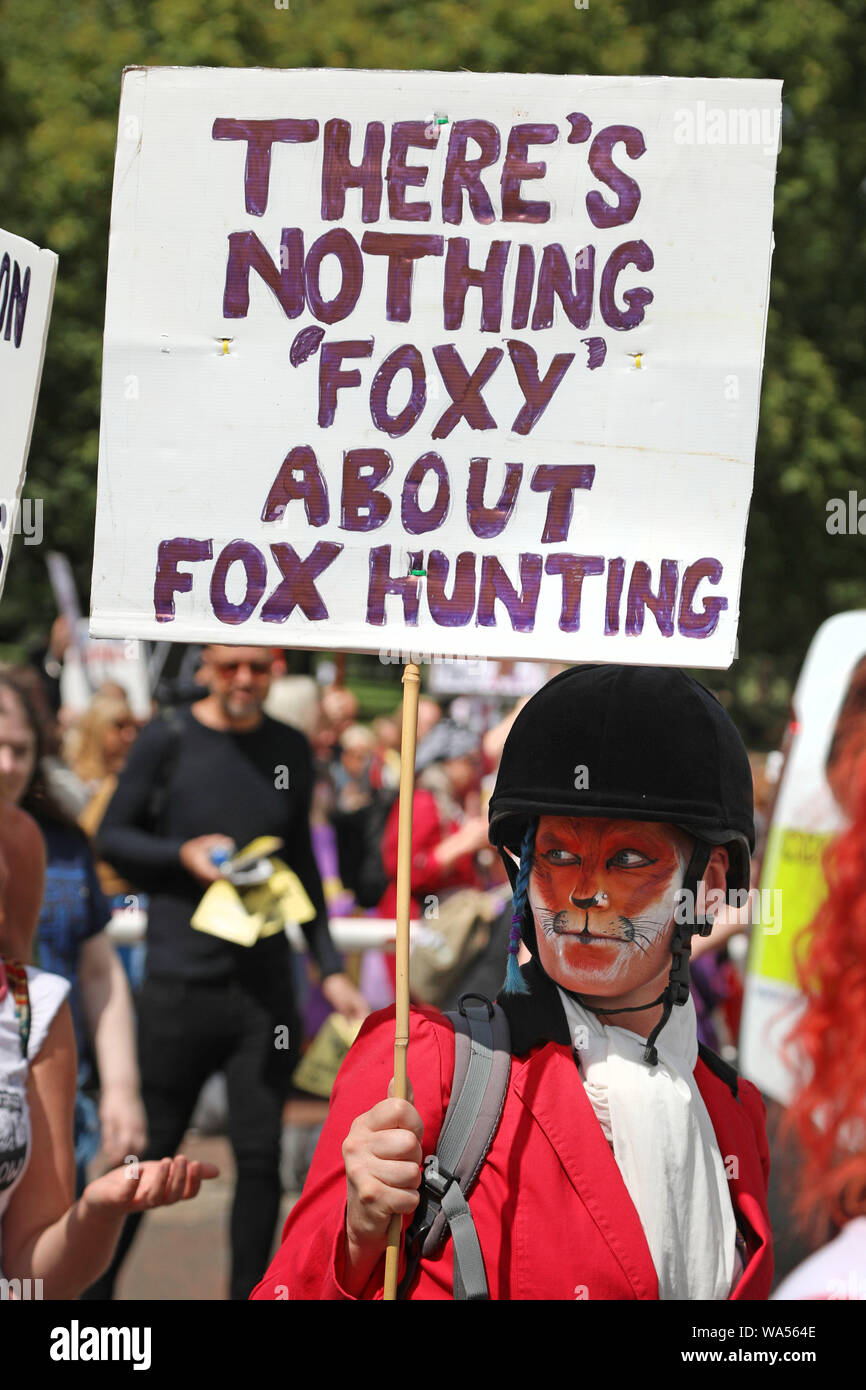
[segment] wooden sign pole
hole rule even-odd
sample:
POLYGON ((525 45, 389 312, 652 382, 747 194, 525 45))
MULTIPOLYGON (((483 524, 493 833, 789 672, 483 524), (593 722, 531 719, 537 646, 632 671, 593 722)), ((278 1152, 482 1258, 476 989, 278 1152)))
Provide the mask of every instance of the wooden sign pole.
MULTIPOLYGON (((415 757, 420 679, 420 670, 417 664, 410 662, 404 667, 398 823, 397 895, 396 908, 396 1021, 393 1096, 402 1099, 408 1099, 407 1058, 409 1035, 409 929, 411 906, 411 868, 415 757)), ((389 1224, 383 1299, 394 1302, 396 1295, 403 1217, 396 1213, 389 1224)))

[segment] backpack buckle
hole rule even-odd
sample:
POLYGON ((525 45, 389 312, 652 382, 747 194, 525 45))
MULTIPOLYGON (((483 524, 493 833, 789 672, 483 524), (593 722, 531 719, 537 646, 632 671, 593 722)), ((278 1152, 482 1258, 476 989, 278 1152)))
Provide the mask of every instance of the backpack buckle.
POLYGON ((475 1000, 482 1004, 486 1007, 487 1011, 488 1021, 494 1017, 494 1007, 490 1000, 485 996, 477 993, 468 992, 460 996, 458 1003, 458 1008, 460 1013, 463 1017, 467 1017, 466 1009, 464 1006, 465 1001, 471 1000, 475 1000))
POLYGON ((440 1202, 451 1185, 458 1181, 452 1173, 440 1164, 438 1157, 435 1153, 427 1156, 424 1160, 424 1172, 422 1183, 440 1202))

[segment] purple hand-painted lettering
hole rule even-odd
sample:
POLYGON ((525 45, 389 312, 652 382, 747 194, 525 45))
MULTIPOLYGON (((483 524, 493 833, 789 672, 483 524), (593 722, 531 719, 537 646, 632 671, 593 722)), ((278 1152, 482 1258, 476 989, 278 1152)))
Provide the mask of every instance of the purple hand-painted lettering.
POLYGON ((585 577, 601 575, 604 571, 605 563, 602 556, 582 556, 564 553, 557 553, 548 556, 545 561, 545 573, 552 575, 559 575, 562 579, 562 603, 558 626, 566 633, 580 630, 580 615, 583 581, 585 577))
POLYGON ((444 327, 451 331, 459 329, 463 323, 466 292, 470 286, 480 288, 482 296, 481 331, 498 332, 501 326, 503 282, 511 242, 507 241, 494 241, 490 244, 484 269, 468 266, 469 240, 463 237, 451 237, 449 241, 446 259, 443 294, 444 327))
POLYGON ((382 191, 382 160, 384 145, 384 125, 380 122, 370 122, 367 127, 361 164, 356 166, 351 163, 349 156, 351 126, 348 120, 336 118, 327 122, 324 128, 324 141, 321 212, 323 221, 337 220, 345 216, 345 195, 348 188, 359 188, 362 194, 361 207, 361 219, 365 224, 379 220, 382 191))
POLYGON ((429 173, 428 167, 406 165, 406 152, 411 148, 434 150, 438 142, 438 129, 428 133, 427 124, 423 121, 394 121, 392 128, 389 160, 386 175, 388 191, 389 215, 392 220, 411 221, 430 221, 432 207, 428 201, 406 202, 405 191, 407 187, 424 187, 429 173))
POLYGON ((626 604, 625 632, 629 635, 639 635, 643 630, 645 609, 649 608, 654 614, 659 630, 664 637, 671 637, 674 631, 674 610, 678 580, 678 563, 671 559, 662 559, 658 594, 653 593, 651 586, 652 579, 650 567, 645 561, 636 561, 630 579, 626 604))
POLYGON ((426 596, 431 616, 439 626, 452 627, 466 626, 471 620, 475 604, 476 555, 472 551, 462 551, 457 555, 451 598, 446 597, 445 589, 449 572, 449 560, 440 550, 431 550, 427 562, 426 596))
POLYGON ((588 325, 591 317, 595 266, 595 249, 593 245, 584 248, 575 255, 575 275, 573 284, 566 254, 560 244, 554 243, 544 246, 539 271, 536 298, 532 319, 532 330, 547 329, 553 324, 554 296, 558 298, 570 322, 583 331, 588 325))
POLYGON ((496 626, 495 601, 500 600, 505 606, 513 631, 532 632, 543 570, 543 561, 541 555, 522 552, 519 557, 520 593, 515 589, 499 559, 495 556, 487 555, 482 557, 476 625, 491 627, 496 626))
POLYGON ((318 138, 319 125, 316 119, 239 120, 232 118, 216 118, 213 124, 211 137, 215 140, 246 140, 247 148, 244 177, 245 209, 251 215, 262 216, 267 209, 271 163, 271 150, 274 143, 308 143, 318 138))
POLYGON ((620 627, 620 604, 624 580, 625 562, 623 557, 616 557, 609 560, 608 565, 605 612, 605 636, 618 634, 620 627))
POLYGON ((543 414, 574 358, 574 353, 559 353, 555 355, 544 377, 539 377, 537 355, 533 347, 518 340, 508 340, 508 350, 525 402, 512 424, 513 432, 524 435, 529 434, 536 422, 543 414))
POLYGON ((293 367, 299 366, 318 350, 324 335, 324 329, 317 325, 311 325, 297 333, 290 348, 289 359, 293 367))
POLYGON ((708 579, 713 586, 720 582, 724 568, 718 559, 711 557, 703 557, 686 568, 683 577, 678 618, 678 629, 682 635, 697 638, 705 638, 715 631, 720 615, 728 606, 727 597, 713 596, 703 598, 703 609, 699 612, 694 609, 695 592, 702 579, 708 579))
POLYGON ((618 203, 612 207, 596 189, 586 195, 587 211, 594 226, 604 228, 623 225, 633 219, 642 196, 637 182, 612 162, 612 149, 618 143, 623 143, 630 159, 637 159, 644 154, 646 147, 642 132, 633 126, 615 125, 604 129, 596 135, 590 148, 588 159, 589 167, 597 179, 605 184, 617 195, 618 203))
POLYGON ((393 464, 390 454, 383 449, 369 448, 355 448, 344 453, 343 462, 341 528, 355 532, 367 532, 378 528, 385 522, 390 514, 392 505, 388 496, 378 490, 379 484, 392 473, 393 464))
POLYGON ((342 363, 345 358, 355 359, 368 358, 373 354, 374 338, 366 340, 348 340, 324 343, 319 358, 319 389, 318 424, 322 427, 328 427, 333 423, 337 400, 337 393, 340 388, 357 387, 361 382, 361 374, 357 367, 343 372, 342 363))
POLYGON ((249 309, 249 270, 254 270, 273 293, 288 318, 297 318, 305 308, 304 277, 303 234, 300 228, 284 228, 281 237, 280 267, 276 265, 257 235, 251 231, 230 233, 228 237, 229 245, 223 300, 223 316, 230 319, 246 317, 249 309))
POLYGON ((544 177, 547 167, 545 161, 529 162, 527 156, 529 145, 553 144, 558 138, 558 127, 554 124, 526 123, 513 126, 510 131, 501 177, 502 222, 544 223, 550 219, 550 206, 548 202, 524 200, 521 195, 521 182, 544 177))
POLYGON ((541 539, 542 543, 566 542, 573 513, 574 498, 573 493, 575 489, 591 489, 595 477, 596 465, 538 465, 529 484, 532 491, 541 493, 550 492, 544 529, 541 539))
POLYGON ((477 367, 469 374, 456 348, 451 344, 433 346, 433 352, 444 383, 453 403, 445 410, 432 431, 432 438, 445 438, 450 434, 460 420, 465 419, 470 428, 483 430, 496 428, 496 423, 481 396, 480 390, 493 374, 504 354, 502 349, 488 347, 477 367))
POLYGON ((535 256, 533 247, 522 243, 519 247, 517 269, 512 309, 511 326, 512 330, 524 329, 528 323, 535 272, 535 256))
POLYGON ((392 437, 399 437, 405 434, 415 425, 426 404, 426 374, 422 355, 414 345, 406 344, 399 347, 389 354, 376 372, 370 392, 370 408, 374 426, 392 437), (403 410, 395 417, 390 414, 388 408, 389 392, 396 374, 404 369, 410 371, 411 385, 409 398, 403 410))
POLYGON ((261 516, 262 521, 267 523, 279 521, 283 518, 288 502, 303 498, 308 525, 317 527, 327 524, 330 514, 326 481, 318 465, 315 453, 310 446, 299 445, 293 447, 282 463, 268 494, 261 516))
POLYGON ((652 270, 654 263, 653 252, 643 240, 625 242, 616 248, 609 257, 603 272, 600 291, 600 304, 603 320, 611 327, 617 330, 629 330, 644 320, 644 307, 654 299, 653 292, 645 287, 625 291, 623 297, 628 307, 626 311, 622 311, 617 307, 615 295, 617 276, 626 265, 634 265, 641 271, 652 270))
POLYGON ((491 122, 480 119, 456 120, 451 129, 442 189, 442 216, 444 221, 460 225, 463 214, 463 191, 467 194, 472 215, 478 223, 489 224, 495 221, 495 213, 489 194, 482 181, 481 171, 498 161, 500 150, 500 136, 498 128, 491 122), (470 139, 476 142, 481 152, 477 158, 467 158, 467 145, 470 139))
POLYGON ((415 233, 364 232, 361 244, 362 250, 369 255, 388 256, 388 268, 386 302, 386 319, 395 322, 408 322, 411 314, 411 289, 414 272, 415 261, 426 256, 442 256, 444 241, 443 236, 415 233))
POLYGON ((417 459, 408 472, 404 482, 401 500, 401 518, 403 529, 411 535, 423 534, 436 529, 444 522, 450 507, 450 482, 447 469, 441 456, 434 452, 428 452, 417 459), (428 473, 434 473, 438 479, 437 494, 430 509, 423 512, 418 503, 418 493, 428 473))
POLYGON ((242 539, 235 539, 227 544, 220 553, 213 570, 210 583, 210 602, 215 615, 222 623, 237 625, 247 621, 254 611, 264 592, 267 576, 267 566, 265 558, 255 545, 242 539), (226 581, 231 567, 237 563, 243 567, 246 577, 246 587, 244 596, 239 603, 232 603, 226 595, 226 581))
POLYGON ((305 259, 304 274, 307 298, 310 310, 320 321, 330 324, 340 321, 348 316, 356 306, 363 283, 363 259, 357 242, 345 228, 333 228, 322 235, 313 243, 305 259), (342 276, 340 289, 331 301, 323 299, 320 289, 319 280, 322 261, 329 255, 335 256, 339 262, 342 276))
POLYGON ((175 614, 174 594, 191 592, 193 581, 192 573, 178 571, 179 562, 199 562, 213 557, 213 540, 198 540, 193 538, 177 537, 159 542, 154 585, 154 601, 155 619, 159 622, 173 621, 175 614))
POLYGON ((328 610, 316 586, 316 580, 344 548, 342 544, 331 542, 317 542, 309 556, 303 560, 290 544, 274 543, 269 547, 283 577, 281 583, 264 604, 260 615, 263 622, 284 622, 297 606, 310 621, 320 621, 329 618, 328 610))
POLYGON ((470 527, 477 537, 487 539, 497 536, 503 531, 509 520, 513 511, 523 472, 523 464, 518 462, 505 463, 506 475, 497 503, 489 508, 484 505, 484 497, 488 473, 489 458, 475 457, 470 460, 469 476, 467 488, 467 514, 470 527))
MULTIPOLYGON (((389 593, 401 596, 403 605, 404 623, 414 626, 418 623, 420 597, 418 579, 403 572, 396 576, 390 574, 391 545, 371 548, 369 559, 369 578, 366 620, 368 624, 382 626, 385 622, 385 598, 389 593)), ((409 569, 419 569, 423 567, 423 551, 409 553, 409 569)))

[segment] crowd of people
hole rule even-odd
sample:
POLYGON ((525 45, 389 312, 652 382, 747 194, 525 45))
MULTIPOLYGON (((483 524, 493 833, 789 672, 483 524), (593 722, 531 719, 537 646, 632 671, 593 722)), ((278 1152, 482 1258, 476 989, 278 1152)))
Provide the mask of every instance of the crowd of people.
MULTIPOLYGON (((5 1277, 43 1279, 46 1297, 110 1298, 145 1209, 190 1198, 216 1170, 179 1154, 207 1080, 224 1076, 227 1132, 236 1162, 228 1295, 381 1298, 384 1236, 390 1217, 425 1203, 420 1164, 434 1150, 446 1102, 427 1076, 449 1071, 441 1012, 469 993, 501 1001, 510 1034, 511 1071, 500 1124, 473 1202, 496 1298, 561 1297, 568 1280, 598 1298, 768 1298, 773 1283, 763 1108, 755 1088, 732 1080, 743 979, 727 945, 749 922, 734 910, 677 928, 672 903, 682 884, 745 888, 756 882, 771 790, 714 697, 700 693, 706 728, 685 757, 680 751, 700 686, 641 667, 623 706, 629 668, 569 668, 530 698, 419 700, 410 909, 432 968, 418 971, 410 1067, 416 1101, 386 1100, 393 1032, 394 997, 393 955, 386 940, 349 969, 333 943, 328 919, 358 916, 394 922, 401 709, 364 723, 351 688, 286 674, 281 654, 271 649, 208 645, 197 655, 194 689, 136 719, 123 685, 105 684, 74 714, 63 707, 49 663, 0 670, 0 1062, 0 1266, 5 1277), (543 1154, 522 1137, 519 1095, 543 1128, 564 1097, 581 1111, 580 1145, 622 1178, 605 1240, 584 1230, 581 1270, 520 1257, 514 1220, 553 1230, 571 1201, 560 1135, 543 1154), (363 1028, 343 1068, 305 1189, 269 1270, 280 1201, 280 1142, 298 1061, 328 1010, 363 1028), (199 923, 199 907, 235 855, 267 837, 306 906, 304 961, 292 955, 285 930, 262 927, 247 944, 199 923), (508 1157, 524 1145, 544 1170, 551 1151, 560 1167, 515 1192, 508 1157), (143 944, 114 946, 111 925, 133 902, 148 922, 143 944), (548 1048, 569 1064, 555 1083, 521 1066, 548 1048), (557 785, 560 768, 591 767, 590 787, 557 785), (743 1171, 732 1186, 724 1170, 725 1144, 736 1145, 743 1171), (682 1204, 672 1196, 686 1180, 704 1196, 682 1204), (632 1250, 634 1265, 623 1277, 616 1248, 632 1250)), ((818 1166, 833 1232, 863 1210, 862 1112, 851 1094, 830 1134, 816 1139, 814 1117, 826 1104, 819 1067, 793 1110, 813 1192, 818 1166)), ((844 788, 851 826, 833 861, 846 906, 826 909, 833 956, 866 978, 860 946, 846 953, 838 940, 863 936, 864 754, 849 740, 844 788)), ((461 1297, 461 1276, 449 1246, 402 1269, 407 1297, 461 1297)), ((836 1043, 826 999, 834 974, 817 947, 806 992, 823 962, 823 995, 801 1030, 822 1068, 836 1043)))

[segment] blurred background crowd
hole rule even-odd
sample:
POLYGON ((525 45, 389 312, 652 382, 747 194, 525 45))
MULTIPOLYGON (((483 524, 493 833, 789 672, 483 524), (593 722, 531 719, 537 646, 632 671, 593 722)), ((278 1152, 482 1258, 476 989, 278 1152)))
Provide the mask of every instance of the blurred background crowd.
MULTIPOLYGON (((147 1127, 136 1067, 136 998, 146 974, 148 895, 141 882, 125 877, 98 849, 100 826, 142 726, 170 719, 207 694, 209 670, 201 649, 172 647, 147 706, 136 713, 136 670, 145 644, 131 644, 128 682, 109 680, 88 693, 62 617, 28 664, 0 668, 0 798, 31 813, 43 833, 47 852, 46 885, 33 952, 34 963, 69 979, 79 1061, 75 1122, 77 1191, 91 1175, 142 1151, 147 1127)), ((414 805, 411 914, 413 921, 412 987, 414 1000, 449 1008, 468 990, 494 997, 502 983, 511 918, 510 888, 499 857, 488 843, 486 807, 505 737, 520 706, 561 667, 540 664, 483 662, 426 666, 419 711, 414 805)), ((401 720, 399 673, 372 658, 355 658, 356 682, 346 675, 346 656, 321 657, 315 674, 286 674, 284 652, 248 649, 265 660, 256 695, 265 714, 300 731, 312 749, 314 780, 309 812, 310 835, 334 940, 363 1001, 346 1010, 351 1020, 394 999, 394 933, 401 720)), ((302 934, 294 928, 293 983, 302 1023, 299 1051, 316 1062, 296 1070, 283 1110, 281 1184, 287 1201, 300 1190, 326 1112, 329 1089, 353 1032, 334 1037, 323 1024, 337 1016, 325 996, 302 934)), ((747 938, 748 911, 720 920, 711 939, 695 939, 692 982, 701 1040, 736 1061, 747 938)), ((217 1070, 202 1089, 192 1120, 192 1135, 215 1142, 227 1132, 226 1078, 217 1070)), ((754 754, 753 763, 758 838, 753 881, 758 882, 770 804, 782 756, 754 754)), ((253 684, 255 663, 232 663, 234 690, 253 684)), ((141 1296, 158 1296, 145 1280, 130 1286, 141 1296)), ((221 648, 243 659, 248 648, 221 648)))
MULTIPOLYGON (((751 751, 758 835, 752 882, 758 885, 785 758, 799 730, 789 705, 796 677, 816 628, 831 615, 864 607, 864 349, 866 329, 863 147, 866 9, 855 0, 767 0, 762 4, 550 0, 399 3, 389 0, 329 0, 328 6, 260 0, 79 0, 61 7, 48 0, 7 0, 0 11, 0 169, 4 226, 58 252, 61 263, 24 496, 38 513, 38 533, 17 538, 0 614, 0 801, 29 811, 44 836, 47 873, 31 959, 68 980, 79 1060, 75 1109, 76 1185, 142 1151, 148 1128, 139 1075, 138 1003, 147 971, 148 888, 100 852, 99 835, 126 765, 147 725, 172 718, 211 690, 200 649, 166 644, 89 644, 72 595, 87 592, 91 574, 105 277, 120 75, 126 65, 376 68, 783 79, 782 138, 775 191, 774 246, 754 489, 746 541, 737 658, 728 672, 694 672, 728 707, 751 751), (841 531, 827 520, 843 499, 850 519, 841 531)), ((293 932, 292 973, 301 1022, 298 1063, 282 1115, 283 1212, 303 1182, 335 1069, 361 1015, 392 1000, 397 799, 401 727, 399 666, 370 657, 294 651, 268 658, 266 711, 307 738, 313 758, 310 835, 336 949, 354 989, 329 1002, 303 932, 293 932)), ((844 811, 818 847, 809 816, 790 824, 813 855, 815 880, 793 877, 785 891, 786 922, 801 920, 812 945, 798 968, 806 1005, 797 1036, 808 1064, 785 1132, 783 1107, 771 1099, 773 1218, 779 1279, 832 1233, 857 1229, 862 1243, 848 1258, 847 1292, 823 1297, 866 1297, 866 889, 866 756, 860 732, 829 752, 823 795, 844 811)), ((420 711, 412 873, 413 985, 417 998, 449 1008, 464 989, 495 993, 501 983, 510 915, 508 883, 486 836, 486 803, 515 710, 556 668, 490 663, 481 670, 426 666, 420 711)), ((160 1212, 118 1280, 117 1297, 226 1297, 231 1181, 173 1213, 160 1212)), ((694 941, 692 980, 703 1038, 735 1064, 740 1058, 748 927, 746 915, 727 914, 710 937, 694 941)), ((184 1144, 231 1172, 226 1085, 218 1070, 203 1088, 184 1144)), ((855 675, 833 698, 862 730, 863 697, 855 675)))

